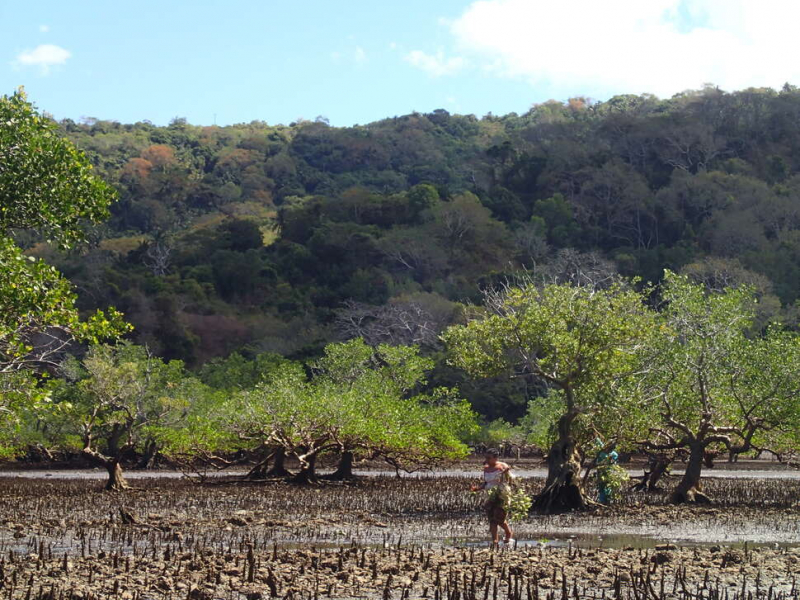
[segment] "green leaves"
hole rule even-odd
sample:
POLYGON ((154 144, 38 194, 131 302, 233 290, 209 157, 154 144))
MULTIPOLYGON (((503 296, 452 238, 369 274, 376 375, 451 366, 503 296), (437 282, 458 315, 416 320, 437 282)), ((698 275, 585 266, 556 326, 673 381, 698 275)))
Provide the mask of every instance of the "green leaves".
POLYGON ((151 355, 146 348, 128 343, 121 343, 114 346, 106 345, 92 346, 75 374, 78 379, 75 384, 67 388, 61 400, 71 402, 70 417, 64 416, 64 420, 72 423, 71 433, 80 440, 81 448, 99 449, 113 458, 125 449, 139 449, 145 441, 169 437, 164 431, 180 431, 185 425, 186 416, 192 406, 205 398, 208 390, 204 385, 187 375, 180 361, 165 362, 151 355))
POLYGON ((647 308, 641 295, 621 285, 604 290, 556 284, 539 287, 529 284, 490 298, 487 309, 474 315, 467 325, 449 328, 443 337, 449 348, 451 362, 475 376, 492 376, 504 374, 536 380, 552 389, 551 398, 560 402, 561 410, 548 409, 530 418, 528 426, 539 440, 561 414, 572 412, 581 415, 586 422, 619 433, 621 421, 630 424, 636 411, 630 410, 641 399, 635 387, 627 386, 628 378, 639 369, 642 350, 646 347, 654 325, 654 316, 647 308), (540 423, 539 418, 546 419, 548 423, 540 423))
POLYGON ((721 292, 710 292, 702 285, 692 283, 685 277, 667 273, 662 295, 665 305, 660 315, 659 335, 655 340, 645 381, 658 399, 662 427, 655 432, 660 443, 680 447, 694 441, 707 445, 715 444, 733 452, 742 452, 758 447, 779 447, 788 445, 787 431, 797 431, 800 388, 796 379, 800 363, 800 343, 796 333, 773 326, 762 335, 752 330, 755 300, 750 288, 729 288, 721 292))
POLYGON ((99 311, 82 322, 74 305, 76 298, 69 283, 54 268, 39 260, 28 257, 9 239, 0 237, 0 373, 13 371, 23 367, 47 364, 54 360, 60 360, 59 354, 66 346, 70 339, 93 342, 115 336, 130 329, 122 320, 120 313, 112 309, 105 312, 99 311))
POLYGON ((627 470, 619 465, 614 463, 603 463, 598 465, 596 473, 599 486, 603 489, 607 502, 613 502, 619 500, 622 496, 625 486, 629 483, 630 477, 627 470))
POLYGON ((466 326, 450 328, 444 336, 449 348, 451 362, 475 376, 509 375, 537 380, 548 388, 547 395, 530 400, 529 411, 516 430, 542 448, 555 437, 558 418, 571 415, 570 434, 582 443, 599 436, 625 446, 645 436, 651 448, 679 448, 695 442, 723 447, 734 453, 765 447, 784 452, 797 445, 800 422, 800 387, 796 375, 800 368, 800 341, 797 334, 773 327, 762 335, 752 329, 755 300, 749 288, 731 288, 715 293, 683 276, 667 272, 659 293, 659 307, 647 306, 648 296, 616 284, 606 291, 565 285, 529 286, 509 289, 503 295, 490 297, 486 308, 476 313, 466 326))
POLYGON ((640 295, 619 286, 606 290, 595 291, 587 287, 575 287, 567 285, 550 285, 540 288, 534 285, 509 290, 490 307, 490 312, 478 315, 465 327, 453 327, 443 336, 451 350, 451 362, 476 375, 487 376, 508 372, 518 375, 529 374, 541 378, 559 388, 569 387, 576 389, 601 377, 609 377, 631 365, 631 358, 644 340, 643 329, 650 318, 640 295))
POLYGON ((21 90, 10 96, 0 97, 0 235, 8 235, 13 229, 35 229, 50 236, 66 247, 84 238, 83 222, 96 223, 108 218, 108 206, 117 197, 113 189, 93 174, 91 165, 85 155, 58 134, 57 124, 37 112, 21 90))
MULTIPOLYGON (((83 223, 95 223, 108 216, 108 206, 116 197, 111 188, 94 176, 88 159, 70 143, 59 136, 54 122, 38 114, 21 90, 13 95, 0 97, 0 378, 25 368, 37 368, 54 365, 72 340, 94 343, 122 334, 129 329, 117 311, 96 312, 85 321, 80 320, 75 304, 76 298, 69 283, 53 268, 32 257, 24 255, 11 236, 14 230, 34 229, 55 239, 65 248, 84 238, 83 223)), ((33 397, 37 384, 32 378, 17 378, 16 393, 33 397)))
POLYGON ((322 358, 304 367, 295 363, 283 363, 268 379, 251 390, 239 394, 230 405, 230 427, 244 440, 252 440, 255 444, 277 445, 296 455, 321 452, 330 449, 367 453, 389 459, 396 465, 430 464, 436 461, 463 456, 468 451, 462 440, 475 430, 475 416, 466 401, 458 398, 451 389, 438 389, 422 392, 427 372, 432 368, 432 361, 419 356, 417 348, 398 346, 369 347, 360 338, 344 343, 328 345, 322 358))

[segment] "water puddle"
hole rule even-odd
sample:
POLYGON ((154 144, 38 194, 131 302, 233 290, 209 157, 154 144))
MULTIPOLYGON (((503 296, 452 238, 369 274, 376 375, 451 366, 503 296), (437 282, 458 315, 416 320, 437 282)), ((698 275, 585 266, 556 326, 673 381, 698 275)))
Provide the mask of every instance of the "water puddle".
MULTIPOLYGON (((650 550, 667 547, 688 548, 708 548, 714 546, 729 548, 759 548, 780 549, 800 547, 800 540, 795 542, 769 543, 755 543, 747 541, 731 541, 727 542, 707 541, 701 541, 689 539, 666 539, 654 536, 631 534, 620 534, 598 535, 583 533, 565 535, 561 533, 544 534, 540 537, 516 539, 516 548, 565 548, 650 550)), ((455 546, 480 547, 489 545, 486 538, 481 539, 470 538, 449 540, 455 546)))

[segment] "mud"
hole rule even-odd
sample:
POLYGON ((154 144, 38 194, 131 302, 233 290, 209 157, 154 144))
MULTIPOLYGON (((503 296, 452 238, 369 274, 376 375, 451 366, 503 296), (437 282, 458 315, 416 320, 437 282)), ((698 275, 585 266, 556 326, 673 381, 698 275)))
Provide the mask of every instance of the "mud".
MULTIPOLYGON (((559 600, 590 598, 713 600, 787 599, 800 597, 800 482, 732 479, 708 482, 708 491, 722 500, 719 505, 700 508, 678 508, 665 505, 662 496, 628 494, 620 505, 579 514, 532 518, 516 525, 519 547, 491 552, 487 547, 479 496, 466 492, 467 480, 454 477, 404 480, 375 477, 352 484, 332 484, 303 488, 282 483, 250 484, 220 480, 201 485, 172 478, 135 480, 136 489, 123 495, 99 492, 101 482, 72 479, 27 479, 15 477, 0 480, 0 599, 119 598, 141 599, 388 598, 559 600)), ((540 481, 525 482, 534 493, 540 481)))

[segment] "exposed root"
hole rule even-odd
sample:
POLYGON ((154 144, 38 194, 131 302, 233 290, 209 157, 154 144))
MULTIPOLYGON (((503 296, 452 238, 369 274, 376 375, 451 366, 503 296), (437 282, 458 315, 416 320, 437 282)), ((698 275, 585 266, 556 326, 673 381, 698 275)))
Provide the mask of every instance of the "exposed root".
POLYGON ((677 489, 670 497, 669 502, 676 505, 685 504, 700 504, 707 505, 712 503, 711 498, 695 486, 694 486, 686 490, 677 489))
POLYGON ((582 510, 588 508, 588 503, 584 496, 580 487, 572 481, 557 480, 549 485, 535 498, 532 508, 535 512, 542 514, 552 514, 577 510, 582 510))

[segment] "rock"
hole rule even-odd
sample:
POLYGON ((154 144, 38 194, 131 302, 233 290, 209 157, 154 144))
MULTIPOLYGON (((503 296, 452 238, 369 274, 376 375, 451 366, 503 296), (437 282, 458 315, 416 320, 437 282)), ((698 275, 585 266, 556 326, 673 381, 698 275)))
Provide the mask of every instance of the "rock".
POLYGON ((671 561, 672 559, 671 555, 666 552, 662 551, 658 552, 651 557, 651 562, 660 565, 664 564, 671 561))
POLYGON ((164 591, 172 591, 173 587, 170 581, 163 577, 161 577, 156 584, 158 588, 164 591))
POLYGON ((727 550, 723 556, 723 562, 726 564, 740 564, 744 562, 745 558, 742 552, 735 550, 727 550))

